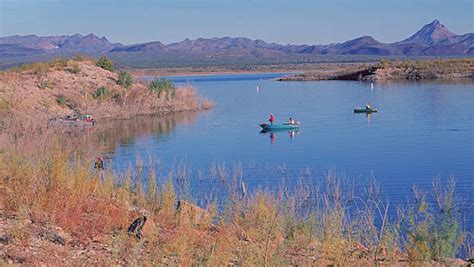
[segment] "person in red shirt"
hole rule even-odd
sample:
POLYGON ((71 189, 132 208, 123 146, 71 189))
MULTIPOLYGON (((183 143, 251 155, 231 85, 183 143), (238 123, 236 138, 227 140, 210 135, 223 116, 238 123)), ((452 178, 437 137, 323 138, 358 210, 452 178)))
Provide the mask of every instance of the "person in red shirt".
POLYGON ((268 119, 271 124, 273 124, 275 120, 275 117, 273 113, 271 113, 269 119, 268 119))

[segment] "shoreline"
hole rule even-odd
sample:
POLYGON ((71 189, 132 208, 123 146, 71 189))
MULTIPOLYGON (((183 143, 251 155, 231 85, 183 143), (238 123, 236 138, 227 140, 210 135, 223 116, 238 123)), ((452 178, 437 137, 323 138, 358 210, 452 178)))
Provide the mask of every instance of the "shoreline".
MULTIPOLYGON (((300 70, 296 71, 292 70, 284 70, 266 71, 262 70, 256 71, 242 71, 222 70, 218 71, 196 72, 191 71, 175 72, 169 72, 157 70, 151 70, 150 75, 146 74, 136 74, 136 78, 155 77, 161 77, 165 78, 172 77, 188 76, 193 77, 205 76, 218 75, 234 75, 257 74, 262 74, 285 73, 292 72, 297 73, 303 73, 305 70, 300 70)), ((131 70, 131 73, 136 73, 136 70, 131 70)))
MULTIPOLYGON (((239 66, 219 67, 210 67, 202 68, 198 67, 178 68, 161 68, 143 69, 131 68, 127 70, 136 77, 153 76, 159 77, 162 76, 194 76, 236 74, 260 74, 269 73, 304 73, 311 69, 316 68, 324 70, 331 70, 347 66, 359 65, 361 63, 294 63, 290 64, 270 65, 253 65, 243 68, 239 66)), ((368 62, 364 64, 371 64, 368 62)))
POLYGON ((169 68, 147 69, 130 69, 130 72, 139 78, 160 77, 187 76, 195 77, 213 75, 234 75, 257 74, 288 73, 288 75, 274 79, 281 81, 309 81, 332 80, 375 81, 426 81, 433 80, 444 81, 467 80, 474 79, 474 58, 461 58, 459 59, 447 59, 391 61, 383 60, 380 62, 350 63, 324 63, 279 65, 275 66, 261 65, 250 66, 249 69, 234 69, 234 67, 198 68, 169 68))
POLYGON ((440 81, 459 80, 474 80, 474 58, 465 58, 461 59, 451 59, 421 60, 413 61, 409 60, 401 61, 395 61, 381 60, 379 63, 370 65, 364 64, 358 64, 328 71, 312 70, 291 76, 278 79, 280 81, 309 81, 334 80, 371 81, 369 82, 380 81, 432 81, 436 80, 440 81))
POLYGON ((195 77, 213 75, 233 75, 287 73, 290 75, 279 78, 275 78, 279 81, 308 81, 331 80, 353 80, 378 81, 391 80, 395 81, 412 80, 447 80, 474 79, 474 58, 457 58, 455 59, 445 59, 392 61, 384 60, 380 62, 350 63, 317 63, 307 64, 307 63, 276 66, 260 65, 250 66, 251 69, 234 69, 233 67, 199 68, 190 67, 188 68, 168 68, 146 69, 130 69, 129 71, 139 78, 152 77, 195 76, 195 77))

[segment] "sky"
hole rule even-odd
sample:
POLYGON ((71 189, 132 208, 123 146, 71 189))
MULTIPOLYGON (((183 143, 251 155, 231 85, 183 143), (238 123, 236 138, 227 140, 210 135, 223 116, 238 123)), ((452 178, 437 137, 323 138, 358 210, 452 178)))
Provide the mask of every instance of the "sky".
POLYGON ((393 42, 407 38, 425 24, 438 19, 452 31, 459 34, 470 32, 474 32, 474 0, 238 0, 78 0, 0 0, 0 36, 35 34, 42 36, 57 35, 87 34, 91 33, 107 37, 110 41, 128 44, 156 41, 170 43, 187 39, 218 37, 245 37, 284 44, 323 44, 341 42, 368 34, 381 42, 393 42))

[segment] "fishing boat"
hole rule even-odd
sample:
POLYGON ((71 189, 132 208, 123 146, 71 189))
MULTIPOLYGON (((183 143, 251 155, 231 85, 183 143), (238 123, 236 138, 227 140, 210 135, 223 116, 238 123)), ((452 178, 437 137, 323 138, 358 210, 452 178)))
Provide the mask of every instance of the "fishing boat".
POLYGON ((355 108, 354 111, 354 113, 375 113, 379 111, 376 109, 359 108, 355 108))
POLYGON ((64 117, 55 117, 50 119, 49 122, 51 125, 62 126, 94 126, 95 124, 95 120, 92 116, 92 115, 87 114, 80 116, 75 115, 77 114, 71 114, 64 117))
POLYGON ((260 123, 260 125, 262 129, 262 131, 266 131, 283 130, 290 130, 299 129, 300 124, 301 123, 297 122, 294 124, 287 123, 279 124, 272 124, 265 122, 260 123))

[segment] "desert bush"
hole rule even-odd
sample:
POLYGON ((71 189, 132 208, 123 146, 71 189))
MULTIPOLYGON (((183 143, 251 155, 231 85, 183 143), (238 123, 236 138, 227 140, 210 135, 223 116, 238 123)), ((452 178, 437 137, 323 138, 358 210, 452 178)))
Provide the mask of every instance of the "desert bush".
POLYGON ((65 96, 63 95, 59 95, 56 99, 57 104, 58 104, 62 106, 66 105, 67 102, 65 96))
POLYGON ((160 196, 161 196, 160 201, 160 205, 165 213, 166 214, 173 214, 175 208, 176 198, 173 181, 171 178, 162 185, 160 196))
POLYGON ((50 71, 50 64, 45 62, 35 62, 37 63, 26 64, 22 65, 14 70, 17 72, 32 71, 33 74, 40 75, 44 75, 48 72, 50 71))
POLYGON ((378 68, 383 69, 385 69, 389 67, 390 65, 390 61, 386 59, 382 58, 378 64, 378 68))
POLYGON ((103 86, 102 86, 97 89, 96 90, 92 95, 94 99, 102 99, 108 96, 108 92, 109 94, 107 87, 103 86))
POLYGON ((49 65, 52 67, 60 68, 64 68, 68 66, 69 59, 67 58, 56 58, 58 59, 54 59, 49 65))
POLYGON ((176 89, 176 88, 171 81, 166 79, 160 78, 161 79, 156 79, 150 82, 149 87, 149 91, 152 92, 156 92, 158 95, 160 98, 163 93, 167 95, 168 96, 174 96, 176 89))
POLYGON ((86 56, 87 55, 78 54, 76 55, 72 58, 74 61, 77 61, 81 62, 86 60, 90 60, 90 57, 86 56))
POLYGON ((38 85, 39 88, 42 89, 52 88, 52 84, 49 80, 43 79, 43 81, 42 79, 38 85))
POLYGON ((113 63, 109 58, 105 56, 101 56, 97 62, 96 61, 96 66, 97 66, 103 69, 113 72, 115 68, 114 67, 113 63))
POLYGON ((0 97, 0 111, 7 110, 11 108, 11 107, 10 103, 5 100, 4 99, 0 97))
POLYGON ((126 89, 128 89, 133 83, 133 78, 131 74, 125 71, 121 71, 119 74, 117 82, 117 84, 121 86, 126 89))
POLYGON ((454 180, 450 180, 444 192, 440 190, 439 180, 434 180, 434 194, 437 206, 434 207, 429 205, 426 200, 426 193, 421 193, 414 187, 415 197, 415 204, 409 208, 406 216, 403 221, 404 232, 406 236, 405 248, 411 260, 437 260, 442 258, 453 257, 461 245, 463 237, 459 220, 456 216, 454 202, 454 180))
POLYGON ((205 110, 208 110, 213 108, 214 107, 214 103, 210 100, 206 98, 204 98, 201 103, 201 108, 205 110))
POLYGON ((74 64, 72 67, 71 71, 73 74, 77 74, 80 73, 81 70, 78 64, 74 64))

